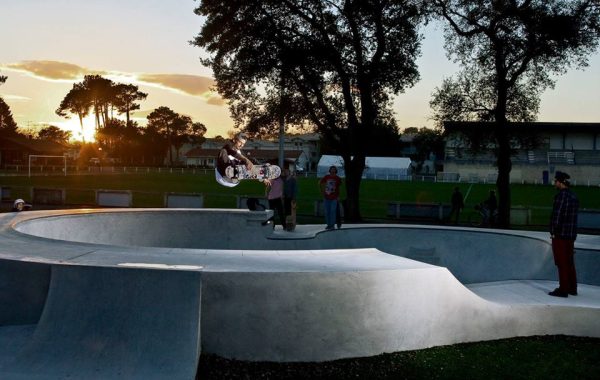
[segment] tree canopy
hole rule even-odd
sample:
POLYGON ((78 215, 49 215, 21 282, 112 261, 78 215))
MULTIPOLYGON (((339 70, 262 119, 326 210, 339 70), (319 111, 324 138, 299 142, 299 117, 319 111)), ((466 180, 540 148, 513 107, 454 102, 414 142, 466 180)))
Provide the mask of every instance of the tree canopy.
POLYGON ((587 57, 597 48, 600 35, 600 3, 596 0, 440 0, 431 1, 434 11, 446 22, 445 43, 448 55, 461 64, 462 70, 455 79, 448 79, 436 90, 431 104, 435 111, 435 119, 439 122, 443 120, 473 120, 494 122, 495 128, 491 131, 491 137, 495 140, 498 172, 497 184, 499 196, 499 225, 508 227, 510 212, 510 190, 511 152, 510 137, 507 131, 509 121, 531 121, 536 119, 539 108, 540 96, 544 90, 554 87, 554 75, 564 74, 571 66, 582 67, 587 66, 587 57))
POLYGON ((37 134, 38 139, 43 140, 50 141, 65 145, 68 143, 70 138, 71 138, 72 132, 63 130, 56 126, 49 125, 40 129, 37 134))
POLYGON ((376 128, 395 124, 391 110, 391 95, 397 94, 414 85, 419 76, 415 61, 419 53, 420 43, 418 28, 423 14, 415 1, 340 0, 274 1, 246 1, 204 0, 194 12, 206 18, 203 28, 192 43, 205 49, 212 55, 202 62, 212 68, 220 94, 229 101, 231 113, 238 126, 254 131, 275 129, 284 121, 287 126, 310 126, 320 132, 329 147, 344 158, 348 199, 346 213, 348 219, 357 221, 360 217, 358 206, 360 182, 364 168, 367 144, 376 128))

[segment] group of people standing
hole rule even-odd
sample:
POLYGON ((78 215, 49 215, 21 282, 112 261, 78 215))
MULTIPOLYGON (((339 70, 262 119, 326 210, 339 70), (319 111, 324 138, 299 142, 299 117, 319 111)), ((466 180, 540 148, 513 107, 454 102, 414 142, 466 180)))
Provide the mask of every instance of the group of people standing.
MULTIPOLYGON (((280 223, 284 229, 290 231, 295 228, 295 221, 290 219, 296 208, 297 188, 297 183, 295 177, 288 168, 284 168, 281 176, 268 182, 266 191, 269 208, 275 211, 278 216, 280 223)), ((273 216, 270 220, 272 220, 275 227, 275 220, 273 216)))
MULTIPOLYGON (((554 178, 554 185, 558 192, 554 199, 550 223, 550 231, 554 261, 558 269, 559 286, 548 294, 552 296, 559 297, 577 296, 577 283, 574 259, 574 245, 577 235, 577 219, 579 204, 577 197, 570 189, 569 175, 565 172, 557 171, 554 178)), ((272 180, 265 180, 267 197, 270 209, 275 210, 284 229, 289 230, 295 228, 288 221, 296 206, 297 188, 296 179, 288 168, 284 168, 282 176, 272 180)), ((339 221, 339 198, 342 181, 335 166, 331 166, 327 175, 320 179, 319 185, 323 200, 325 218, 327 230, 332 230, 339 221)), ((241 150, 247 139, 245 134, 238 134, 222 148, 218 158, 215 172, 217 181, 225 186, 236 186, 237 182, 225 177, 224 172, 227 165, 231 165, 233 161, 245 164, 249 169, 253 166, 252 162, 241 154, 241 150)), ((489 226, 495 224, 495 217, 498 206, 495 192, 491 190, 486 200, 478 206, 489 226)), ((452 208, 449 217, 457 224, 464 205, 464 200, 459 188, 455 187, 451 200, 452 208)))
MULTIPOLYGON (((295 178, 286 167, 283 172, 283 176, 271 181, 267 188, 267 197, 270 209, 275 210, 284 229, 289 230, 294 229, 286 222, 292 212, 296 207, 297 185, 295 178)), ((320 179, 319 184, 320 190, 323 197, 323 203, 326 226, 326 230, 331 230, 335 228, 335 225, 341 226, 339 198, 342 182, 341 178, 337 175, 337 167, 331 166, 327 175, 320 179)))

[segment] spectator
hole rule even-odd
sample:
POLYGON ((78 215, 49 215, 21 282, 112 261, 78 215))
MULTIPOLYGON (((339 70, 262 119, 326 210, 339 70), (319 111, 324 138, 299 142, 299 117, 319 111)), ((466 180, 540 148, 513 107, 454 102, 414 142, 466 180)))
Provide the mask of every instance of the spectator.
POLYGON ((485 209, 487 210, 487 223, 490 227, 494 225, 496 220, 497 210, 498 207, 496 195, 494 190, 490 190, 488 199, 484 202, 485 209))
POLYGON ((296 208, 297 186, 296 178, 287 167, 283 170, 284 180, 284 208, 286 220, 285 226, 287 230, 293 230, 296 222, 292 216, 292 209, 296 208))
POLYGON ((558 269, 559 287, 549 293, 549 295, 557 297, 568 297, 568 295, 577 296, 577 285, 576 272, 574 260, 574 245, 577 235, 577 225, 579 201, 576 196, 570 189, 569 175, 563 172, 557 171, 554 180, 554 184, 558 192, 554 199, 550 223, 550 231, 554 261, 558 269))
MULTIPOLYGON (((270 210, 271 208, 276 213, 283 228, 285 229, 285 215, 283 207, 283 191, 284 181, 280 176, 275 179, 270 181, 266 188, 267 192, 267 197, 270 210)), ((275 221, 274 216, 269 220, 273 220, 273 227, 275 227, 275 221)))
POLYGON ((326 225, 326 230, 331 230, 335 228, 340 188, 342 183, 341 179, 337 175, 337 169, 334 165, 329 168, 329 174, 326 175, 319 181, 321 192, 324 198, 324 209, 326 225))
POLYGON ((455 187, 451 199, 451 210, 448 219, 451 220, 454 216, 454 224, 458 224, 461 212, 464 207, 464 199, 462 194, 460 191, 459 187, 455 187))

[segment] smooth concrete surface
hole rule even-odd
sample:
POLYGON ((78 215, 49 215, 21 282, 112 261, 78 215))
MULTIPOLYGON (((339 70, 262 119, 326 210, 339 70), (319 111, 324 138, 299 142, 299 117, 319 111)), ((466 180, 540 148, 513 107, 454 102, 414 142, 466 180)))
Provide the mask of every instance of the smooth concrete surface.
POLYGON ((559 334, 600 337, 600 237, 581 235, 578 240, 576 260, 580 285, 579 296, 560 300, 546 294, 558 284, 547 233, 404 225, 355 225, 325 232, 322 226, 298 226, 294 233, 261 225, 273 212, 197 209, 132 209, 126 210, 65 210, 0 214, 0 344, 10 344, 14 351, 0 348, 0 378, 193 378, 200 351, 235 359, 270 361, 322 361, 458 343, 530 335, 559 334))

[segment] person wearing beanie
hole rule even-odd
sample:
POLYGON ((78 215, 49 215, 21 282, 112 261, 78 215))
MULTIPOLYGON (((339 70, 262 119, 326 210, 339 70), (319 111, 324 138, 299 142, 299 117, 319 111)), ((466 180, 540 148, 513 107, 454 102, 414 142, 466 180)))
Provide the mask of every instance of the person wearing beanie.
POLYGON ((559 287, 549 293, 549 295, 557 297, 567 297, 570 295, 577 296, 577 285, 576 272, 574 258, 574 245, 577 235, 577 219, 579 204, 577 197, 570 189, 569 175, 565 172, 557 171, 554 178, 554 185, 558 192, 555 197, 554 200, 550 223, 550 231, 552 242, 552 247, 555 265, 557 266, 559 279, 559 287))

